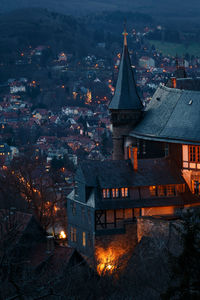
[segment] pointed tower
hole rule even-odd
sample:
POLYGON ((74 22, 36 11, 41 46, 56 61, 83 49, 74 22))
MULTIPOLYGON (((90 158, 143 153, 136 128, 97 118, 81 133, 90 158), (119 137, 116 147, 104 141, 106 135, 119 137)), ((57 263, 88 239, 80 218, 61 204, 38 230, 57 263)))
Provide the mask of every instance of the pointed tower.
POLYGON ((141 117, 143 108, 143 105, 137 92, 136 83, 134 77, 127 45, 127 34, 126 27, 123 33, 124 37, 123 55, 122 54, 115 94, 111 102, 110 101, 109 109, 111 113, 111 120, 113 127, 113 160, 124 160, 124 139, 134 127, 137 124, 141 117))

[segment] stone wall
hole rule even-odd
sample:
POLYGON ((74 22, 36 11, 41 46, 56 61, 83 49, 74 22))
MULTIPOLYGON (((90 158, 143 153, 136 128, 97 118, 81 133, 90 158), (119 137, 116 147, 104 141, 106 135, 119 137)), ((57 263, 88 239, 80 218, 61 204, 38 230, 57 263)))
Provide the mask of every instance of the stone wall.
POLYGON ((167 237, 169 234, 169 221, 157 218, 149 217, 137 217, 137 238, 139 243, 143 236, 144 236, 152 237, 160 235, 159 236, 167 237))
POLYGON ((133 224, 125 224, 125 233, 121 234, 104 235, 98 236, 95 239, 95 255, 98 265, 98 261, 107 260, 109 263, 125 265, 128 260, 133 252, 137 244, 137 227, 136 223, 131 223, 133 224))

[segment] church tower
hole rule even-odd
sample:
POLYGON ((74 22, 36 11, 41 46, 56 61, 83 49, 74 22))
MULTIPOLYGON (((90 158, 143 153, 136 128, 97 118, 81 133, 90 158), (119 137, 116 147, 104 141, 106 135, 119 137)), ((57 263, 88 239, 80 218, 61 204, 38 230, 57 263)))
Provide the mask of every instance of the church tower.
POLYGON ((111 113, 111 120, 113 127, 113 160, 124 160, 124 139, 139 121, 141 117, 143 109, 143 105, 138 94, 135 81, 128 50, 127 41, 127 36, 128 34, 125 29, 123 34, 124 38, 123 52, 120 65, 116 87, 115 94, 111 102, 110 101, 109 109, 111 113))

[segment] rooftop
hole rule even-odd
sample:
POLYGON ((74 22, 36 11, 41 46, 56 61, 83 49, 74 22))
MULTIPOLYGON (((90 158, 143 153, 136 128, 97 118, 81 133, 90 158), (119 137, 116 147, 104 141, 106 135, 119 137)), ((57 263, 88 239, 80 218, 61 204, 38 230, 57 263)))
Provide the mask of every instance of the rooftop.
POLYGON ((116 161, 118 160, 104 161, 85 161, 80 164, 80 168, 77 173, 77 180, 80 175, 82 179, 84 179, 86 185, 91 187, 99 185, 102 188, 109 188, 132 187, 145 186, 158 185, 179 184, 186 183, 183 179, 170 165, 170 161, 166 159, 142 159, 138 161, 138 171, 134 171, 131 162, 128 160, 124 160, 116 161))
POLYGON ((141 121, 130 134, 130 136, 148 140, 163 141, 178 143, 196 144, 200 144, 200 129, 199 125, 200 107, 200 91, 196 91, 190 90, 169 88, 165 86, 160 85, 144 113, 144 117, 141 121))
MULTIPOLYGON (((109 109, 123 109, 140 110, 144 107, 143 106, 137 91, 136 85, 132 68, 126 40, 127 39, 125 37, 123 53, 122 56, 120 66, 117 83, 115 93, 113 98, 111 102, 110 101, 109 109)), ((126 37, 127 33, 124 33, 126 37)))

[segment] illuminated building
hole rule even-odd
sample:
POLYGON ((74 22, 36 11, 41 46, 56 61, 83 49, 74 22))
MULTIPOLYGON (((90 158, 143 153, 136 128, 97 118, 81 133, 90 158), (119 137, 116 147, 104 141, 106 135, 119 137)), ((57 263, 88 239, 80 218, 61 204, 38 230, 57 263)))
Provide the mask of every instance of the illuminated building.
MULTIPOLYGON (((178 215, 183 208, 200 204, 200 190, 199 186, 200 180, 200 79, 194 81, 188 78, 173 78, 171 87, 160 85, 154 95, 149 106, 145 109, 138 94, 130 60, 127 44, 127 34, 125 30, 124 35, 124 47, 118 77, 115 94, 109 106, 113 128, 113 161, 86 161, 81 163, 77 171, 74 190, 68 197, 67 207, 68 213, 68 229, 69 243, 83 253, 89 256, 96 250, 103 249, 111 249, 114 253, 109 257, 117 257, 120 250, 125 249, 127 253, 135 246, 134 233, 137 218, 148 216, 166 217, 178 215)), ((109 259, 107 269, 114 269, 109 259)))

